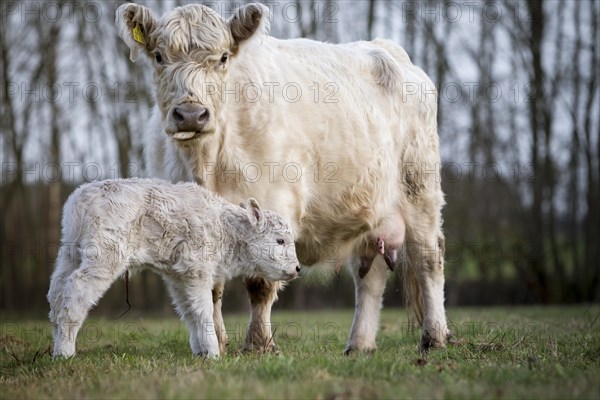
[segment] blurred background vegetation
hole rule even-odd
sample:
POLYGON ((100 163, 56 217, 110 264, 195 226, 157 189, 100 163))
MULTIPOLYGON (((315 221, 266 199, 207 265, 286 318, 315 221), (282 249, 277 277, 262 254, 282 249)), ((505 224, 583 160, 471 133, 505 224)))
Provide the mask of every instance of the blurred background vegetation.
MULTIPOLYGON (((447 305, 585 302, 600 300, 600 132, 599 81, 600 5, 598 1, 408 1, 366 0, 283 1, 265 2, 272 11, 272 35, 280 38, 307 37, 336 43, 383 37, 394 40, 406 49, 414 63, 424 69, 438 87, 440 141, 442 154, 441 177, 447 201, 444 213, 447 248, 447 305)), ((144 127, 153 103, 151 68, 143 62, 130 63, 129 52, 114 28, 114 12, 121 2, 66 1, 16 1, 0 3, 0 143, 1 147, 0 218, 0 312, 47 312, 46 293, 60 237, 60 214, 63 201, 76 186, 84 181, 137 175, 144 167, 142 158, 144 127)), ((322 268, 293 283, 281 294, 278 308, 353 307, 353 286, 348 275, 322 268)), ((131 279, 130 296, 134 309, 169 310, 171 305, 158 276, 145 272, 131 279)), ((224 300, 224 309, 244 309, 247 299, 241 282, 231 282, 224 300)), ((99 306, 109 313, 125 308, 123 282, 117 283, 99 306)), ((390 280, 384 301, 388 305, 402 305, 401 274, 396 273, 390 280)), ((206 2, 226 17, 244 1, 206 2)), ((146 1, 158 16, 184 1, 146 1)))

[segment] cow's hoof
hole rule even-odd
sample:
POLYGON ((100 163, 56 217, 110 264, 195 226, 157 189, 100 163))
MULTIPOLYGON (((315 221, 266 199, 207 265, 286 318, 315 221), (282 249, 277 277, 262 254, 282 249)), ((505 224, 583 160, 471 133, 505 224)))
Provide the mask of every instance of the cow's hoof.
POLYGON ((219 342, 219 351, 221 355, 225 355, 227 351, 228 342, 219 342))
POLYGON ((458 345, 464 342, 463 341, 463 340, 459 338, 453 336, 453 335, 450 331, 447 335, 447 344, 450 345, 458 345))
POLYGON ((227 335, 219 335, 217 332, 217 336, 219 348, 221 354, 225 354, 227 349, 228 343, 228 339, 227 335))
POLYGON ((278 346, 271 340, 268 344, 256 343, 245 343, 243 347, 242 346, 242 351, 247 353, 266 354, 279 354, 280 350, 278 346))
POLYGON ((433 337, 428 331, 424 331, 420 341, 419 348, 420 352, 424 354, 428 352, 433 348, 442 348, 446 346, 446 344, 450 342, 451 337, 451 333, 449 331, 443 338, 443 340, 433 337))
POLYGON ((369 347, 359 348, 355 346, 349 345, 345 348, 345 349, 343 353, 346 357, 353 353, 357 354, 358 353, 369 355, 373 354, 376 350, 376 347, 369 347))

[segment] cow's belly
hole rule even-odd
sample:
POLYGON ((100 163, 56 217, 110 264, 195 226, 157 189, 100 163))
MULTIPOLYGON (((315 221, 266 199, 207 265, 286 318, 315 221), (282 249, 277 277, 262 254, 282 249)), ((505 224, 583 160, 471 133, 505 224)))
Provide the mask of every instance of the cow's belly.
POLYGON ((343 261, 368 233, 376 229, 382 221, 391 215, 400 213, 399 206, 398 161, 391 152, 374 155, 372 160, 355 166, 350 173, 341 173, 345 177, 336 183, 322 183, 317 186, 318 194, 307 204, 302 218, 299 222, 299 233, 297 243, 297 251, 299 259, 305 266, 325 261, 336 264, 343 261))

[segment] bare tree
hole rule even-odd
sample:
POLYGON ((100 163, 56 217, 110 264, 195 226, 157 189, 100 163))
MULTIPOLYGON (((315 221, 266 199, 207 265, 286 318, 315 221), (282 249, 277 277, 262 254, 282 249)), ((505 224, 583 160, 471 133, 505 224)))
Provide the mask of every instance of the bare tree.
POLYGON ((375 17, 376 9, 376 0, 369 0, 369 3, 367 19, 367 34, 368 40, 372 40, 374 37, 374 30, 376 15, 375 17))
POLYGON ((580 138, 579 119, 578 114, 581 107, 581 83, 582 78, 579 69, 579 62, 581 58, 582 45, 581 7, 574 7, 573 18, 573 24, 575 28, 575 42, 571 59, 574 61, 570 73, 573 97, 570 106, 567 102, 571 118, 571 142, 569 165, 569 182, 568 191, 570 216, 569 223, 569 244, 571 255, 571 262, 576 275, 575 278, 578 282, 578 286, 583 284, 585 276, 584 270, 581 263, 578 249, 580 241, 579 229, 580 225, 579 220, 579 171, 580 165, 579 161, 581 149, 580 138))
POLYGON ((584 287, 585 293, 593 299, 600 298, 600 290, 599 286, 600 274, 597 265, 600 254, 600 250, 597 241, 600 236, 600 211, 598 206, 600 202, 600 129, 597 118, 598 89, 599 79, 598 72, 600 65, 597 45, 600 38, 599 25, 600 13, 597 2, 589 2, 589 12, 592 37, 589 45, 590 51, 588 71, 586 100, 584 108, 583 121, 583 128, 585 140, 584 148, 587 185, 586 203, 587 207, 585 234, 585 257, 587 268, 586 280, 588 284, 584 287), (596 150, 594 155, 594 139, 596 143, 596 150), (593 121, 596 117, 595 128, 593 121))

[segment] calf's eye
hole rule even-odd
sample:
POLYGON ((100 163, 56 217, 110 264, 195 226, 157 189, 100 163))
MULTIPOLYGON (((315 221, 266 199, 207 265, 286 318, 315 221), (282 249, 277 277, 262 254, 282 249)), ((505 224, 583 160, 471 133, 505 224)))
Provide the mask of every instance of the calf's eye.
POLYGON ((223 53, 222 57, 221 57, 220 61, 222 64, 226 63, 228 59, 228 55, 227 53, 223 53))
POLYGON ((286 244, 284 243, 286 242, 282 239, 277 239, 277 244, 282 245, 286 244))
POLYGON ((162 57, 160 53, 161 52, 155 52, 155 56, 156 62, 160 64, 161 62, 162 64, 162 57))

